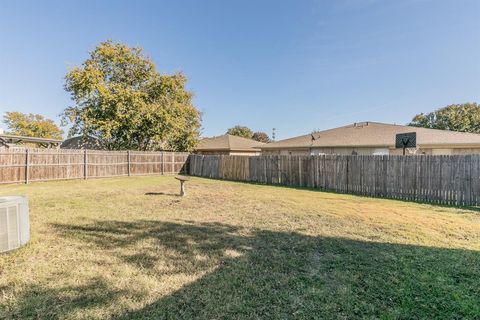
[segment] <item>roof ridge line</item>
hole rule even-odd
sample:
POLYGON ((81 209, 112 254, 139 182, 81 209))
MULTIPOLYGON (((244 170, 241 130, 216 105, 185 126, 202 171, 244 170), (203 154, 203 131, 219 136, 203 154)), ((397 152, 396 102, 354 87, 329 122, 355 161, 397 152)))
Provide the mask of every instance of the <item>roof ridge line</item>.
POLYGON ((231 149, 231 144, 230 140, 232 135, 231 135, 227 133, 227 143, 228 149, 231 149))

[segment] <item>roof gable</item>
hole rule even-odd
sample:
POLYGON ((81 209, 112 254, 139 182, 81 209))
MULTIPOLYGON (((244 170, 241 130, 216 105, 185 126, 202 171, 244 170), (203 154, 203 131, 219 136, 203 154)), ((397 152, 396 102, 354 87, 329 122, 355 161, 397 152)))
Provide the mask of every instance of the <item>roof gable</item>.
POLYGON ((260 146, 265 144, 254 140, 236 136, 225 134, 225 135, 209 138, 205 138, 200 141, 198 147, 195 149, 200 151, 203 150, 260 150, 260 146))

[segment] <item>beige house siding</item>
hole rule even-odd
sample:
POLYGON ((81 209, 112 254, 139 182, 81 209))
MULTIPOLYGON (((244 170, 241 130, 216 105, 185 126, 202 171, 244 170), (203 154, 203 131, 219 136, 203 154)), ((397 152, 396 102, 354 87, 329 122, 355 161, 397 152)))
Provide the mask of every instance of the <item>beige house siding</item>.
POLYGON ((277 150, 262 150, 261 155, 310 155, 310 149, 279 149, 277 150))
MULTIPOLYGON (((348 148, 344 147, 325 148, 281 149, 275 150, 269 149, 265 149, 262 151, 262 155, 311 155, 326 154, 349 155, 354 155, 352 154, 361 155, 386 154, 388 152, 389 155, 403 155, 403 149, 397 149, 386 146, 384 147, 377 147, 373 148, 367 147, 352 147, 348 148)), ((480 154, 480 148, 419 148, 415 154, 418 155, 455 155, 476 154, 480 154)), ((407 150, 407 155, 411 154, 407 150)))
POLYGON ((454 148, 453 150, 453 154, 463 155, 466 154, 480 154, 480 148, 464 148, 460 149, 458 148, 454 148))
POLYGON ((348 155, 370 155, 381 150, 378 149, 386 149, 384 148, 358 148, 354 147, 348 148, 343 147, 340 147, 336 148, 312 148, 311 151, 312 154, 327 154, 348 155))
POLYGON ((260 155, 260 151, 256 152, 252 152, 248 151, 249 152, 237 151, 233 151, 229 153, 231 154, 229 155, 233 155, 248 156, 256 156, 260 155))
POLYGON ((204 155, 229 155, 229 151, 222 151, 218 150, 218 151, 213 150, 211 151, 198 151, 194 152, 197 154, 204 155))
POLYGON ((354 154, 361 155, 370 155, 374 153, 378 149, 383 149, 381 148, 345 148, 316 148, 290 149, 268 150, 266 149, 262 151, 262 155, 312 155, 327 154, 350 155, 354 154))
POLYGON ((427 148, 423 149, 420 149, 421 152, 417 152, 421 154, 424 152, 424 154, 431 155, 459 155, 476 154, 480 154, 480 148, 427 148))

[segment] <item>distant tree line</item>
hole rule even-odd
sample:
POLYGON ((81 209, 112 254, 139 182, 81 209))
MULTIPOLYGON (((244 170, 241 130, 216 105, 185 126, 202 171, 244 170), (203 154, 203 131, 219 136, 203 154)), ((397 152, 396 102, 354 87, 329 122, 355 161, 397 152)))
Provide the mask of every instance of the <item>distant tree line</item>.
POLYGON ((412 126, 454 131, 476 133, 480 133, 480 106, 476 103, 466 103, 462 104, 453 104, 436 110, 427 114, 421 113, 416 115, 412 120, 409 125, 412 126))
MULTIPOLYGON (((150 113, 142 113, 147 117, 146 121, 153 127, 160 126, 160 128, 149 128, 141 136, 138 131, 146 126, 146 123, 133 125, 125 121, 122 126, 118 127, 122 119, 137 110, 134 106, 125 108, 131 110, 123 115, 117 113, 109 116, 104 114, 104 111, 90 114, 95 108, 67 107, 66 114, 75 115, 81 119, 73 119, 78 127, 72 128, 70 133, 91 134, 100 139, 107 139, 101 131, 111 127, 115 127, 110 136, 110 147, 121 149, 129 146, 133 149, 155 150, 166 146, 174 150, 191 151, 194 147, 198 138, 201 114, 188 103, 180 125, 175 125, 175 122, 167 117, 154 117, 161 113, 162 108, 156 109, 154 104, 150 113), (179 127, 184 127, 182 132, 174 134, 165 131, 174 130, 179 127), (149 140, 144 136, 153 132, 152 140, 149 140), (92 131, 92 127, 97 128, 100 132, 92 131), (83 122, 88 121, 88 126, 83 122), (83 116, 83 112, 88 114, 83 116), (122 130, 126 132, 118 132, 122 130)), ((480 133, 480 105, 476 103, 465 103, 463 104, 453 104, 426 114, 422 113, 416 115, 408 125, 418 127, 464 132, 480 133)), ((3 121, 7 128, 7 133, 18 135, 57 139, 62 139, 63 132, 53 121, 39 114, 24 114, 20 112, 5 112, 3 121)), ((266 132, 254 132, 246 126, 237 125, 227 130, 229 134, 267 143, 272 141, 266 132)), ((191 95, 184 91, 184 78, 182 78, 179 91, 190 99, 191 95)), ((175 95, 174 90, 166 90, 171 94, 175 95)))
POLYGON ((7 128, 7 134, 17 135, 31 137, 37 137, 53 139, 62 139, 63 131, 56 125, 54 121, 46 118, 43 115, 30 113, 26 114, 14 111, 16 112, 6 112, 3 117, 3 121, 7 128))
POLYGON ((228 129, 226 133, 232 135, 255 140, 261 142, 267 143, 271 141, 270 137, 264 132, 253 132, 249 127, 237 125, 233 127, 228 129))

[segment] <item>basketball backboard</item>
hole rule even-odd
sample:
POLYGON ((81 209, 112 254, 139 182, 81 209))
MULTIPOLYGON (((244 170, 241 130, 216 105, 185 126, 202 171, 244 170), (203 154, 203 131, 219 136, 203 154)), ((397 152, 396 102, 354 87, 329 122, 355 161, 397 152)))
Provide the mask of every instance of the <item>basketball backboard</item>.
POLYGON ((398 148, 415 148, 416 146, 416 132, 408 132, 410 133, 406 133, 398 134, 396 136, 395 147, 398 148))

